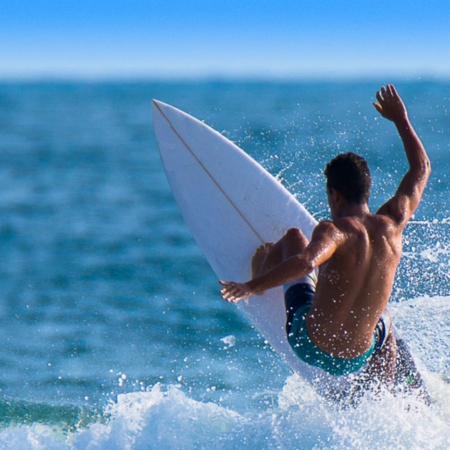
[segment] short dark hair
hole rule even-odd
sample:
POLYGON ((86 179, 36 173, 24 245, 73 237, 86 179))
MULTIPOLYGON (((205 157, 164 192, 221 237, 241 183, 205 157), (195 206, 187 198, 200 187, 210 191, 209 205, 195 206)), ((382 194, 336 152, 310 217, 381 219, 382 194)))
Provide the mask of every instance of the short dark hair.
POLYGON ((328 190, 333 189, 337 190, 348 202, 360 204, 368 201, 371 187, 371 174, 367 163, 363 157, 351 152, 338 155, 329 162, 326 167, 324 173, 327 179, 327 186, 328 190))

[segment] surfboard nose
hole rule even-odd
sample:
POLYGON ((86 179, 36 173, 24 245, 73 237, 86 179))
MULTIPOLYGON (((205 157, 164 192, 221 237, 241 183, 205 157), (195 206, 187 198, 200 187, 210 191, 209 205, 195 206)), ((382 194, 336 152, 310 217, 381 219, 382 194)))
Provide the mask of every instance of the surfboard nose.
POLYGON ((161 110, 164 104, 164 103, 156 99, 152 99, 152 107, 154 111, 156 109, 161 110))
POLYGON ((160 110, 167 109, 178 109, 168 104, 156 99, 152 99, 152 106, 155 107, 160 110))
POLYGON ((154 116, 156 112, 160 114, 166 118, 166 120, 170 120, 167 118, 172 118, 178 114, 185 114, 181 112, 181 111, 174 107, 168 104, 158 100, 154 99, 152 99, 152 108, 153 114, 154 116))

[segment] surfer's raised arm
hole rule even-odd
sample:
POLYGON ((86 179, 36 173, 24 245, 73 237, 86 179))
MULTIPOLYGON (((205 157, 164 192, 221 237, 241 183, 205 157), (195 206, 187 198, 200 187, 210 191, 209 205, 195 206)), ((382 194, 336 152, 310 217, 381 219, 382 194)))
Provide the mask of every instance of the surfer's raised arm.
POLYGON ((373 103, 374 106, 381 115, 394 123, 402 140, 405 152, 409 165, 409 169, 403 178, 394 196, 381 207, 377 213, 384 214, 393 218, 398 225, 404 226, 417 208, 423 193, 431 171, 431 165, 425 149, 410 122, 405 105, 393 85, 388 85, 382 88, 376 93, 377 103, 373 103))

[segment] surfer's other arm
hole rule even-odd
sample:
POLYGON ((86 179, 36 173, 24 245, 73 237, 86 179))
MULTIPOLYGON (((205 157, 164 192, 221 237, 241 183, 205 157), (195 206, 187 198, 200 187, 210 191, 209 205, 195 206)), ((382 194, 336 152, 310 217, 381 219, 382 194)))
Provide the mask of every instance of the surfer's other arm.
POLYGON ((405 152, 409 165, 409 169, 403 178, 394 196, 383 205, 377 213, 389 216, 400 226, 405 226, 407 222, 417 208, 419 204, 431 171, 431 167, 430 162, 424 147, 409 120, 406 108, 402 100, 393 85, 388 85, 383 87, 377 92, 376 97, 379 103, 373 103, 374 106, 381 115, 394 123, 402 140, 405 152))
POLYGON ((268 243, 258 248, 253 258, 252 264, 253 278, 245 283, 240 283, 229 281, 218 281, 224 287, 221 291, 223 299, 235 303, 252 296, 262 294, 267 290, 297 280, 306 276, 323 264, 334 254, 336 250, 343 242, 343 235, 331 221, 323 221, 316 226, 313 232, 309 243, 300 230, 294 228, 290 230, 275 244, 268 243), (281 252, 277 251, 277 246, 288 248, 293 253, 286 255, 286 250, 281 252), (301 248, 296 248, 291 242, 299 239, 301 248), (261 251, 263 255, 262 261, 255 269, 255 259, 261 259, 261 251))

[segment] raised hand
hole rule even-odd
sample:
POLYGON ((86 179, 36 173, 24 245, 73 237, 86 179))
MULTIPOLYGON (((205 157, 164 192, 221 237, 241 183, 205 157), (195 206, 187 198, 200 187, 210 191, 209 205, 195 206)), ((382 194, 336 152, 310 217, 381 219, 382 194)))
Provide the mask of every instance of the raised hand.
POLYGON ((398 121, 403 120, 407 118, 407 111, 405 106, 402 100, 398 94, 394 86, 389 84, 379 90, 376 94, 376 97, 379 103, 372 103, 377 110, 383 117, 396 123, 398 121))

